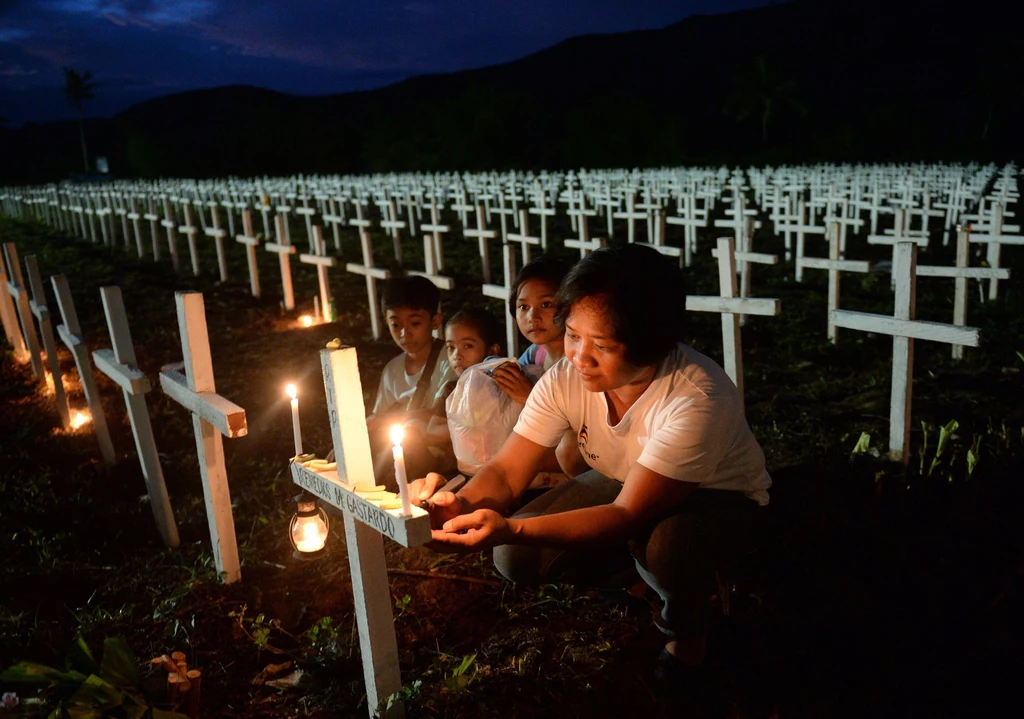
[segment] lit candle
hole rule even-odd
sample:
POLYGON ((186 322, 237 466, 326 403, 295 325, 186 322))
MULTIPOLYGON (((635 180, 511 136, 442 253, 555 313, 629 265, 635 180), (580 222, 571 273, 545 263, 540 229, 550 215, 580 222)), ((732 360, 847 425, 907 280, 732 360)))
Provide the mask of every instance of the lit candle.
POLYGON ((293 430, 295 450, 295 456, 302 455, 302 444, 298 410, 297 387, 293 384, 288 384, 286 388, 286 392, 291 399, 291 403, 293 430))
POLYGON ((402 503, 402 511, 404 516, 411 516, 411 511, 403 448, 401 444, 404 436, 404 431, 401 425, 393 425, 390 430, 390 437, 394 445, 393 449, 394 465, 396 478, 402 503))

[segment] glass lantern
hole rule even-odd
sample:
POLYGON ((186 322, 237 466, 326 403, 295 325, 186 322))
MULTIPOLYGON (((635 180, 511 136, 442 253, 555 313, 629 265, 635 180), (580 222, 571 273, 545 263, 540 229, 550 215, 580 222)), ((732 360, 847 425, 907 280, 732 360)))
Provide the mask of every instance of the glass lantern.
POLYGON ((294 498, 297 504, 297 510, 290 523, 289 530, 289 538, 294 549, 293 556, 298 559, 306 560, 320 558, 325 552, 325 546, 329 529, 329 519, 326 513, 318 504, 316 498, 306 493, 302 493, 294 498))

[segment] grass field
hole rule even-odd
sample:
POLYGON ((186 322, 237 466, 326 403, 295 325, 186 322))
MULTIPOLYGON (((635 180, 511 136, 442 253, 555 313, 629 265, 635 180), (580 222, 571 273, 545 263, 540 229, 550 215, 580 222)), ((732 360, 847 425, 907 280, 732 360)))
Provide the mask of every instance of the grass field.
MULTIPOLYGON (((487 554, 453 557, 386 543, 407 712, 410 717, 503 716, 784 716, 976 715, 1018 702, 1010 693, 1020 667, 1024 589, 1024 535, 1018 530, 1022 491, 1024 305, 1020 292, 1021 253, 1007 253, 1013 275, 998 302, 981 304, 973 287, 969 323, 983 330, 983 346, 957 365, 945 345, 920 342, 916 346, 911 460, 907 468, 884 461, 888 432, 891 338, 841 330, 837 346, 826 343, 825 274, 813 271, 797 286, 787 265, 754 269, 753 295, 782 298, 782 316, 751 319, 743 330, 747 414, 774 476, 771 526, 758 553, 730 574, 737 584, 731 617, 716 614, 709 660, 714 676, 703 696, 665 698, 654 688, 653 665, 661 641, 650 620, 654 598, 567 584, 521 589, 500 581, 487 554), (959 423, 941 455, 936 457, 937 427, 959 423), (867 432, 867 451, 850 454, 867 432)), ((63 668, 66 648, 79 634, 98 655, 106 638, 123 637, 139 662, 180 648, 203 673, 202 717, 359 717, 367 712, 341 521, 335 523, 326 561, 295 562, 285 533, 297 492, 287 472, 292 443, 285 382, 299 384, 305 445, 323 457, 331 440, 317 350, 335 336, 358 348, 364 393, 371 400, 382 367, 398 350, 390 341, 371 340, 363 278, 332 270, 331 283, 341 316, 336 323, 302 329, 295 318, 311 309, 317 278, 312 268, 293 263, 299 310, 282 312, 276 255, 259 252, 264 300, 250 297, 243 248, 229 246, 230 282, 218 282, 213 244, 200 238, 202 275, 191 277, 184 242, 181 275, 125 249, 90 244, 30 223, 0 218, 0 239, 37 258, 43 275, 67 276, 90 349, 109 346, 98 289, 114 283, 122 288, 140 367, 153 381, 162 365, 181 359, 173 291, 191 289, 204 292, 218 392, 247 409, 249 436, 224 443, 243 573, 242 582, 223 587, 214 573, 190 417, 156 388, 147 399, 182 542, 174 551, 162 546, 152 521, 120 389, 101 375, 96 376, 119 462, 105 469, 90 429, 63 432, 50 393, 4 350, 0 378, 0 669, 25 660, 63 668), (271 686, 264 668, 291 661, 270 680, 303 671, 296 685, 271 686)), ((482 302, 505 318, 501 303, 481 298, 476 241, 446 240, 446 261, 459 289, 443 296, 446 314, 467 301, 482 302)), ((893 310, 888 274, 843 277, 843 308, 889 314, 893 310)), ((952 319, 952 280, 923 279, 918 282, 918 318, 947 323, 952 319)), ((708 234, 697 262, 685 271, 690 294, 718 294, 708 234)), ((692 346, 721 360, 718 316, 692 317, 692 346)), ((32 690, 0 683, 23 700, 12 716, 46 716, 61 692, 53 688, 44 704, 28 705, 32 690)), ((85 406, 69 352, 59 352, 73 407, 85 406)), ((887 259, 890 250, 852 239, 858 259, 887 259)), ((163 673, 153 671, 142 694, 161 705, 163 673)), ((346 262, 358 259, 358 237, 346 230, 343 251, 346 262)), ((952 264, 952 248, 930 248, 929 264, 952 264)), ((568 261, 559 238, 570 235, 562 217, 548 233, 568 261)), ((756 250, 781 253, 781 240, 757 237, 756 250)), ((390 238, 373 236, 379 258, 390 253, 390 238)), ((123 707, 80 716, 127 716, 123 707)), ((292 237, 304 249, 304 226, 295 223, 292 237)), ((420 246, 406 260, 422 267, 420 246)))

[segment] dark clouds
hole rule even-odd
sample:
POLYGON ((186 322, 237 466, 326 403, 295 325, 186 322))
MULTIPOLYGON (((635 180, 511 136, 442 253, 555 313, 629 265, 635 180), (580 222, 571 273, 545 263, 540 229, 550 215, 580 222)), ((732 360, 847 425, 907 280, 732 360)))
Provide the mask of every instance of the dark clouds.
POLYGON ((576 35, 661 27, 693 13, 718 12, 765 4, 765 0, 371 0, 238 0, 33 0, 19 3, 0 0, 0 113, 14 127, 26 120, 45 121, 75 117, 63 96, 62 65, 93 73, 98 86, 97 97, 85 105, 89 116, 109 116, 140 100, 190 89, 244 83, 297 94, 325 94, 377 87, 417 74, 454 71, 510 61, 576 35))

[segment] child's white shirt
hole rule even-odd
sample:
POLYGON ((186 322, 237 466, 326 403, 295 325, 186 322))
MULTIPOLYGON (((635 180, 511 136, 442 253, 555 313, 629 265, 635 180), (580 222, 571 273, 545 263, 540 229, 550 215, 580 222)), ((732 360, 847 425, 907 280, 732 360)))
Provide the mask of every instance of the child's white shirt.
MULTIPOLYGON (((405 368, 406 353, 402 352, 386 364, 381 376, 372 413, 377 414, 387 409, 400 400, 407 403, 414 394, 425 365, 416 374, 408 375, 405 368)), ((431 409, 439 398, 440 392, 447 382, 456 378, 447 359, 438 357, 427 388, 426 399, 423 409, 431 409)))

